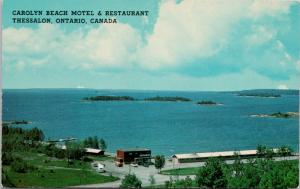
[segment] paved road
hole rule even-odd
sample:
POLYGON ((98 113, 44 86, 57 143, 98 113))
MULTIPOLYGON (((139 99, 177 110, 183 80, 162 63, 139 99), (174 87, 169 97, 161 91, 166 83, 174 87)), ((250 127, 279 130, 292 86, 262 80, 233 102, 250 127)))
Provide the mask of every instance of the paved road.
MULTIPOLYGON (((143 186, 149 186, 150 184, 149 178, 151 174, 152 175, 154 176, 156 183, 154 184, 159 185, 166 183, 164 182, 170 179, 170 177, 171 176, 158 174, 158 172, 153 165, 148 167, 139 166, 137 167, 133 167, 129 165, 125 165, 122 167, 116 167, 113 161, 109 160, 111 161, 104 161, 100 163, 105 164, 105 170, 108 171, 104 174, 106 175, 112 175, 120 178, 120 179, 124 178, 124 176, 130 173, 132 174, 134 173, 142 182, 143 186)), ((166 161, 166 165, 165 166, 162 170, 167 170, 177 168, 198 167, 204 166, 204 162, 187 163, 175 164, 174 164, 170 161, 166 161)), ((80 187, 98 187, 107 187, 119 187, 121 183, 121 179, 117 181, 108 183, 100 184, 96 184, 77 186, 80 187)), ((283 158, 279 157, 274 158, 276 162, 277 161, 280 161, 286 159, 291 160, 300 158, 297 156, 292 156, 290 157, 283 158)), ((226 160, 226 164, 231 164, 235 161, 233 160, 226 160)), ((187 176, 179 176, 179 179, 183 179, 187 176)), ((192 175, 190 176, 192 179, 196 176, 192 175)), ((247 160, 242 160, 243 162, 247 162, 247 160)))

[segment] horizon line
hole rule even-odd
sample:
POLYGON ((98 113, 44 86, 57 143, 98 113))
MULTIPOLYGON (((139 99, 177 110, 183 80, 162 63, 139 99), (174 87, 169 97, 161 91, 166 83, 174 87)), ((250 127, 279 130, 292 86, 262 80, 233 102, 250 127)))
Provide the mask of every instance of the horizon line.
POLYGON ((121 90, 126 91, 124 90, 131 91, 171 91, 190 92, 228 92, 237 91, 254 90, 279 90, 283 91, 294 90, 298 90, 298 91, 300 90, 295 88, 287 89, 268 88, 254 88, 235 90, 189 90, 171 89, 127 89, 121 88, 117 89, 101 88, 94 88, 76 87, 48 87, 44 88, 36 87, 32 87, 28 88, 2 88, 2 90, 36 90, 40 89, 49 90, 53 90, 57 89, 60 90, 67 89, 72 90, 70 89, 77 90, 121 90))

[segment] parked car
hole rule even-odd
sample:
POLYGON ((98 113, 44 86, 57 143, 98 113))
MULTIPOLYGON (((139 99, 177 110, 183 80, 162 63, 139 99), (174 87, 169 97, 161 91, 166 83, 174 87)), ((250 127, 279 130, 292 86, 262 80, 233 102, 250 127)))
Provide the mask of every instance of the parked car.
POLYGON ((98 163, 97 171, 100 173, 106 172, 105 171, 105 165, 103 164, 98 163))
POLYGON ((123 159, 119 158, 115 158, 115 165, 118 167, 123 167, 123 159))
POLYGON ((138 167, 138 164, 136 163, 131 163, 130 166, 134 167, 138 167))
POLYGON ((97 162, 93 162, 92 165, 92 167, 96 168, 97 166, 98 168, 98 163, 97 162))

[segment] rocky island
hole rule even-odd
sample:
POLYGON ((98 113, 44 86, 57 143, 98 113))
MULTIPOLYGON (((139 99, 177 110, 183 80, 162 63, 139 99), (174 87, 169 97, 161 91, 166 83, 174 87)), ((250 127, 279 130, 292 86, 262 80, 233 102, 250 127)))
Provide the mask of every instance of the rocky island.
POLYGON ((187 102, 192 100, 184 97, 163 97, 157 96, 155 97, 146 98, 143 100, 148 101, 164 101, 179 102, 187 102))
POLYGON ((128 96, 95 96, 93 97, 87 97, 83 98, 83 100, 88 101, 132 101, 136 100, 132 97, 128 96))
POLYGON ((259 117, 264 118, 262 117, 277 118, 289 118, 298 117, 299 115, 299 113, 297 112, 287 112, 285 113, 279 112, 275 113, 269 114, 259 114, 251 115, 251 117, 259 117))

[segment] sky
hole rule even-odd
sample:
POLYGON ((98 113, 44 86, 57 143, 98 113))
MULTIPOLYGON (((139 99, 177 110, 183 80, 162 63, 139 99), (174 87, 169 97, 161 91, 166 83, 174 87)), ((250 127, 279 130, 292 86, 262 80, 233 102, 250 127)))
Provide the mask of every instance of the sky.
POLYGON ((294 89, 299 88, 300 56, 300 1, 260 0, 230 0, 226 1, 212 0, 168 0, 164 1, 150 0, 146 1, 134 0, 114 0, 110 1, 98 0, 22 0, 4 1, 3 14, 3 62, 2 71, 4 88, 81 88, 114 89, 165 90, 220 91, 269 88, 277 89, 294 89), (12 22, 12 10, 92 10, 96 12, 100 10, 149 10, 148 17, 113 17, 118 20, 118 24, 17 24, 12 22))

